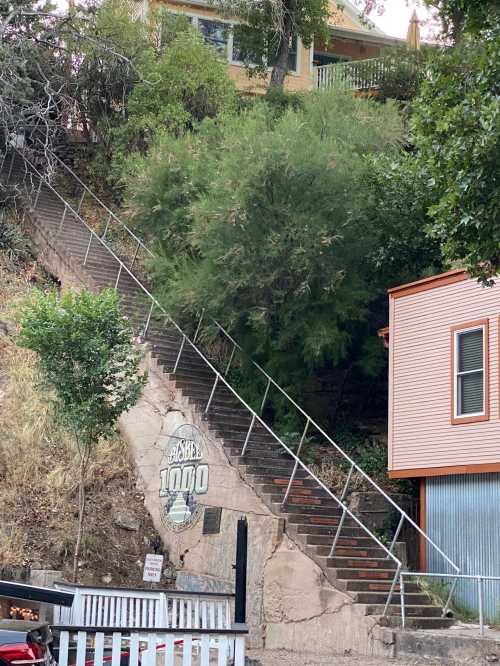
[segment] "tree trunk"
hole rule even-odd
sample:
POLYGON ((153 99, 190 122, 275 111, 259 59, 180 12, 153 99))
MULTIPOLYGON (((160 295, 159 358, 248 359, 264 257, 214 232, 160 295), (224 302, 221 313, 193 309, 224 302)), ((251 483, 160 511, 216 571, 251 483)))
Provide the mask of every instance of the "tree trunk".
POLYGON ((86 498, 85 495, 85 480, 86 470, 85 457, 82 453, 80 463, 79 485, 78 492, 78 506, 79 510, 78 521, 77 537, 74 554, 73 563, 73 582, 76 583, 78 576, 78 562, 83 532, 85 507, 86 498))
POLYGON ((293 21, 293 9, 294 3, 289 2, 283 4, 285 12, 278 50, 277 59, 272 69, 270 81, 270 86, 275 87, 283 87, 288 68, 288 62, 290 50, 290 43, 292 35, 293 21))

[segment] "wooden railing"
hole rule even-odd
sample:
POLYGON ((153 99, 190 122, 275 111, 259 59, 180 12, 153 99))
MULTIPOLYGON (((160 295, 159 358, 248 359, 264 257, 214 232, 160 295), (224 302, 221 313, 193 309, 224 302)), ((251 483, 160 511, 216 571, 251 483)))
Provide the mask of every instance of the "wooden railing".
POLYGON ((315 86, 320 89, 336 87, 354 90, 364 90, 377 89, 386 74, 402 64, 408 72, 409 76, 414 74, 416 65, 411 59, 397 59, 393 57, 383 57, 370 59, 350 61, 315 67, 314 72, 315 86))
POLYGON ((245 666, 245 640, 247 632, 246 627, 220 630, 202 629, 181 631, 169 628, 138 627, 133 629, 117 628, 96 628, 81 626, 56 625, 52 628, 56 639, 55 656, 58 666, 119 666, 125 663, 129 666, 200 666, 208 666, 212 664, 219 666, 245 666))
POLYGON ((103 628, 111 627, 130 628, 142 627, 153 628, 224 630, 231 627, 232 607, 233 595, 227 594, 186 592, 173 590, 135 590, 114 588, 82 587, 63 584, 55 584, 58 589, 74 593, 74 602, 71 608, 56 606, 54 612, 54 624, 103 628))

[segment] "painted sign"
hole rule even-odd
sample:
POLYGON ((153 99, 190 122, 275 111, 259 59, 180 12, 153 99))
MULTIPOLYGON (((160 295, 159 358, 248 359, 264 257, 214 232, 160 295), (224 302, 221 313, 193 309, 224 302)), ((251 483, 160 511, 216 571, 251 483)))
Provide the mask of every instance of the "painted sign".
POLYGON ((164 501, 162 517, 163 522, 167 528, 177 531, 189 528, 194 525, 201 515, 201 507, 198 502, 198 498, 208 492, 209 482, 209 466, 204 460, 203 440, 201 432, 194 425, 184 424, 176 429, 174 433, 169 438, 160 470, 160 498, 164 501))
POLYGON ((160 582, 161 580, 162 571, 164 556, 156 554, 146 554, 143 575, 143 581, 148 582, 160 582))

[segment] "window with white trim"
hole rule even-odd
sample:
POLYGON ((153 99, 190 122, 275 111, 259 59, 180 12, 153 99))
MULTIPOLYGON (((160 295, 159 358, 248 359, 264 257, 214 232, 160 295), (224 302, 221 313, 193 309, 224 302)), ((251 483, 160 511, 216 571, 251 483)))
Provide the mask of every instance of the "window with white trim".
POLYGON ((455 392, 454 403, 455 418, 485 415, 485 330, 484 325, 474 328, 455 331, 455 345, 454 356, 455 360, 454 377, 455 392))
MULTIPOLYGON (((233 23, 228 21, 205 18, 191 13, 187 14, 181 13, 187 17, 190 23, 200 31, 205 41, 213 46, 221 56, 228 60, 231 64, 242 65, 249 65, 256 64, 258 58, 252 54, 247 52, 242 43, 240 35, 246 28, 245 24, 233 23)), ((289 72, 298 73, 298 39, 294 34, 291 39, 288 66, 289 72)), ((269 68, 273 64, 275 57, 272 44, 269 42, 266 46, 266 39, 263 35, 260 48, 268 53, 265 62, 269 68)))

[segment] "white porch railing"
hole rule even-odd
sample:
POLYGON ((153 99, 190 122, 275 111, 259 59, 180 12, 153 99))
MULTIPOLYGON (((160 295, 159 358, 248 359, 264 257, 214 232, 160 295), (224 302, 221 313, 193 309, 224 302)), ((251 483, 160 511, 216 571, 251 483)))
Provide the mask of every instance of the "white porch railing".
POLYGON ((75 626, 84 626, 90 628, 106 628, 110 627, 131 628, 141 627, 148 628, 226 630, 230 628, 232 615, 231 604, 233 595, 176 591, 133 590, 114 588, 96 588, 75 586, 67 584, 57 583, 56 588, 60 590, 74 593, 74 601, 71 608, 56 606, 54 610, 54 623, 75 626))
POLYGON ((179 631, 163 628, 138 627, 134 629, 114 628, 99 629, 82 626, 76 627, 61 625, 53 627, 58 644, 56 651, 58 666, 120 666, 124 664, 128 666, 205 666, 213 665, 222 666, 245 666, 245 639, 247 632, 246 626, 237 629, 215 630, 204 629, 179 631))
POLYGON ((314 68, 316 87, 320 89, 339 87, 347 89, 360 90, 367 90, 378 87, 380 81, 384 74, 389 63, 388 59, 384 58, 369 59, 343 62, 320 66, 314 68))

